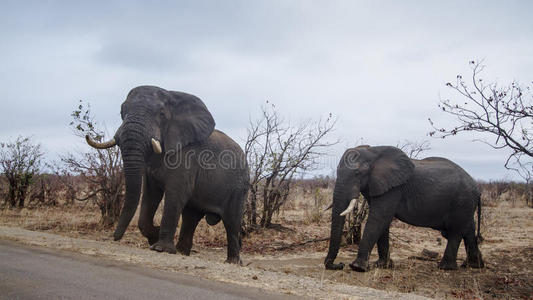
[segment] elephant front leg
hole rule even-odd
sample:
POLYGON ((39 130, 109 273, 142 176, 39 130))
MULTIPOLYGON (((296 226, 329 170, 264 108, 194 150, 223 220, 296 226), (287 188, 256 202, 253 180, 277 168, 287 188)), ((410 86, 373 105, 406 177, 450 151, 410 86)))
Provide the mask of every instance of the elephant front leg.
POLYGON ((159 232, 159 238, 157 242, 150 247, 150 249, 159 252, 176 253, 176 248, 174 244, 174 238, 178 223, 187 199, 182 194, 167 190, 165 192, 165 200, 163 214, 161 222, 161 226, 159 232))
POLYGON ((144 182, 144 186, 138 225, 141 232, 148 240, 149 244, 152 245, 158 241, 159 237, 159 226, 154 226, 153 222, 154 216, 163 196, 163 190, 159 188, 152 182, 150 178, 146 178, 144 182))
POLYGON ((379 258, 375 263, 375 266, 379 268, 384 268, 386 269, 393 268, 393 263, 391 259, 390 260, 389 241, 389 228, 386 228, 385 232, 380 237, 377 242, 377 246, 378 250, 379 258))
POLYGON ((382 245, 387 247, 380 249, 384 252, 379 254, 381 258, 385 251, 388 253, 388 229, 393 218, 396 201, 399 196, 393 194, 389 194, 369 201, 370 208, 368 219, 366 223, 362 238, 359 245, 358 254, 356 260, 349 264, 352 269, 359 272, 365 272, 369 270, 369 257, 372 250, 377 241, 383 236, 382 245))
POLYGON ((183 218, 177 245, 176 246, 177 251, 184 255, 190 255, 193 243, 193 238, 195 230, 199 222, 203 218, 204 214, 194 209, 188 208, 187 207, 183 209, 182 218, 183 218))

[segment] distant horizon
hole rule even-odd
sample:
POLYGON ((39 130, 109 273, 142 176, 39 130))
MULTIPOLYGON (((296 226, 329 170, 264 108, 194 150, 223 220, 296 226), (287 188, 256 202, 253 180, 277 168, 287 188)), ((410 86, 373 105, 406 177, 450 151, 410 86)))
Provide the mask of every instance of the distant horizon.
MULTIPOLYGON (((304 172, 303 178, 300 172, 296 177, 295 175, 295 180, 305 179, 304 180, 314 179, 322 177, 336 178, 336 167, 343 153, 339 155, 323 155, 318 160, 318 169, 304 172), (322 168, 319 166, 325 166, 322 168)), ((84 142, 80 144, 80 148, 75 151, 65 149, 65 151, 61 153, 55 153, 45 152, 42 162, 41 174, 54 174, 53 171, 46 164, 58 163, 61 164, 59 155, 72 154, 76 156, 81 155, 83 152, 92 151, 89 145, 85 143, 84 139, 78 138, 84 142), (86 149, 83 145, 87 145, 86 149)), ((478 178, 471 174, 474 179, 479 182, 499 182, 497 181, 524 183, 524 179, 515 174, 506 178, 492 178, 486 179, 482 178, 478 178)), ((424 155, 425 151, 416 159, 423 159, 431 156, 427 155, 424 155)), ((507 170, 511 173, 515 171, 507 170)), ((397 145, 388 145, 392 147, 397 145)), ((369 145, 372 146, 379 146, 377 145, 369 145)))

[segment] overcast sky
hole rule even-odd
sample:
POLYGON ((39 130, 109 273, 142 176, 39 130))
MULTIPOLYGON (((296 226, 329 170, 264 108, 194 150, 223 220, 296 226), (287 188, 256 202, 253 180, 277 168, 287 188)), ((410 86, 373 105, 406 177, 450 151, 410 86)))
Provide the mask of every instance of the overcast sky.
POLYGON ((57 154, 88 147, 69 130, 70 114, 80 99, 90 102, 95 116, 113 133, 120 123, 120 106, 130 89, 139 85, 153 85, 194 94, 203 99, 216 121, 217 127, 241 143, 245 138, 249 118, 257 115, 266 99, 274 103, 281 114, 293 121, 324 118, 330 113, 339 118, 333 137, 341 140, 319 172, 327 175, 333 172, 340 154, 359 140, 372 145, 394 145, 401 140, 430 141, 432 149, 423 156, 444 156, 457 162, 478 179, 511 179, 517 176, 503 168, 507 152, 494 150, 481 143, 472 143, 473 136, 466 134, 443 140, 431 138, 426 134, 432 129, 427 119, 431 117, 439 126, 453 124, 450 116, 442 113, 437 106, 440 98, 460 99, 444 86, 459 74, 470 75, 468 61, 483 58, 486 65, 483 78, 505 84, 515 79, 526 84, 533 80, 533 1, 256 1, 0 1, 0 141, 13 140, 19 135, 31 135, 47 150, 47 159, 56 159, 57 154))

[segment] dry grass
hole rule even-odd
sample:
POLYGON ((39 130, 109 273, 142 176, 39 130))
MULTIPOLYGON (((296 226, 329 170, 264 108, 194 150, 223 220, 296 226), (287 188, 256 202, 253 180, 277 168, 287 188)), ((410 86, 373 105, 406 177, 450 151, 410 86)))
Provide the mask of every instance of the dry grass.
MULTIPOLYGON (((515 201, 501 201, 497 206, 484 208, 482 230, 485 240, 480 247, 486 263, 486 269, 461 268, 456 271, 443 271, 438 269, 437 265, 444 250, 446 242, 437 231, 412 226, 395 220, 391 227, 391 255, 396 267, 390 270, 374 269, 366 273, 356 273, 347 268, 341 271, 323 271, 322 263, 327 251, 328 242, 322 242, 309 246, 291 249, 282 253, 274 251, 259 253, 252 257, 252 265, 267 270, 277 270, 317 278, 323 277, 337 282, 399 292, 410 292, 431 297, 471 299, 533 298, 533 210, 515 201), (425 261, 414 257, 420 257, 423 249, 438 252, 439 258, 425 261)), ((298 233, 289 235, 289 239, 310 239, 316 236, 327 236, 329 232, 328 216, 319 224, 305 225, 305 211, 300 214, 301 221, 297 221, 298 214, 294 211, 291 220, 279 220, 298 233)), ((339 254, 338 261, 351 262, 356 256, 358 246, 345 246, 339 254)), ((458 256, 458 265, 467 257, 462 244, 458 256)), ((282 239, 283 233, 270 233, 273 240, 282 239)), ((377 254, 375 250, 371 257, 371 261, 377 260, 377 254)), ((257 242, 264 243, 268 241, 262 240, 257 242)))
MULTIPOLYGON (((347 268, 341 271, 325 271, 323 265, 328 245, 327 241, 315 242, 282 250, 287 245, 328 237, 330 212, 321 211, 331 200, 330 188, 298 193, 292 197, 290 205, 275 218, 274 223, 283 225, 273 229, 265 229, 251 233, 243 239, 242 256, 245 264, 254 268, 316 278, 320 280, 328 279, 336 282, 375 288, 388 291, 410 292, 431 297, 439 297, 469 299, 533 298, 533 209, 527 207, 522 199, 514 200, 508 195, 513 192, 503 192, 494 199, 484 199, 482 230, 485 240, 481 248, 487 268, 481 270, 461 268, 457 271, 442 271, 437 268, 438 259, 424 261, 412 257, 419 256, 423 249, 435 251, 442 255, 446 242, 438 232, 424 228, 418 228, 396 221, 391 225, 391 255, 396 267, 390 270, 374 269, 366 273, 356 273, 347 268)), ((113 229, 101 227, 99 211, 96 207, 73 205, 48 208, 14 210, 6 209, 0 211, 0 225, 16 226, 27 229, 50 232, 73 237, 105 241, 111 240, 113 229)), ((225 256, 226 237, 222 224, 210 226, 202 220, 197 230, 193 255, 217 260, 225 256)), ((136 227, 136 216, 120 243, 145 248, 149 246, 136 227)), ((357 245, 342 247, 338 260, 348 263, 356 257, 357 245)), ((463 245, 459 253, 459 260, 466 258, 463 245)), ((370 260, 376 260, 377 256, 374 250, 370 260)), ((160 220, 161 215, 158 211, 156 222, 160 220)))

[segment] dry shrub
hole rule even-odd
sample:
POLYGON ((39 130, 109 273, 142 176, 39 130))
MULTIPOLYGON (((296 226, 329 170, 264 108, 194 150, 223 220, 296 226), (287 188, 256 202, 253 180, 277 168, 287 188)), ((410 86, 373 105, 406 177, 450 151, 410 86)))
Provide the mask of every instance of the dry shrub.
POLYGON ((14 142, 0 142, 0 168, 8 183, 8 191, 7 196, 3 199, 12 207, 17 207, 21 208, 25 206, 25 202, 27 198, 30 187, 34 182, 35 177, 40 173, 42 158, 44 154, 41 150, 41 145, 33 142, 31 137, 27 137, 19 136, 14 142))
POLYGON ((250 120, 247 139, 245 145, 244 150, 250 169, 250 175, 249 195, 246 201, 242 224, 243 230, 249 232, 255 230, 259 227, 267 228, 273 225, 272 218, 287 201, 295 178, 299 175, 314 169, 318 166, 318 159, 325 154, 327 147, 334 145, 339 141, 327 142, 327 137, 332 131, 336 121, 331 114, 324 120, 302 122, 298 125, 294 126, 280 116, 273 105, 268 103, 262 107, 262 114, 257 120, 250 120))
POLYGON ((7 179, 2 173, 0 176, 0 199, 6 199, 8 192, 8 184, 7 179))
POLYGON ((318 224, 324 221, 325 212, 324 209, 331 201, 331 190, 327 189, 326 185, 326 189, 322 188, 315 188, 315 189, 310 198, 306 198, 309 200, 303 203, 304 207, 304 223, 316 223, 318 224))
POLYGON ((314 206, 309 206, 311 207, 306 207, 304 211, 304 223, 308 224, 312 223, 316 223, 318 224, 322 222, 324 214, 321 209, 314 206))
POLYGON ((532 191, 532 186, 523 182, 503 181, 491 181, 487 182, 483 181, 478 181, 478 186, 481 192, 482 206, 496 207, 502 202, 510 202, 512 206, 519 205, 528 204, 528 199, 530 199, 532 191))
POLYGON ((32 185, 30 189, 28 202, 28 206, 32 207, 49 206, 56 206, 59 204, 59 200, 62 194, 64 194, 65 188, 61 180, 60 176, 53 174, 39 174, 32 185))
POLYGON ((333 188, 335 183, 335 179, 329 176, 324 176, 320 175, 312 178, 302 179, 293 180, 293 183, 298 186, 301 187, 304 193, 308 193, 312 192, 318 188, 319 189, 328 189, 333 188))

